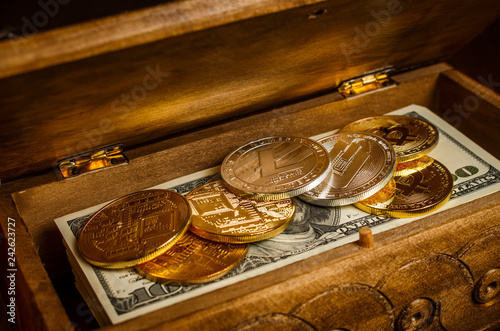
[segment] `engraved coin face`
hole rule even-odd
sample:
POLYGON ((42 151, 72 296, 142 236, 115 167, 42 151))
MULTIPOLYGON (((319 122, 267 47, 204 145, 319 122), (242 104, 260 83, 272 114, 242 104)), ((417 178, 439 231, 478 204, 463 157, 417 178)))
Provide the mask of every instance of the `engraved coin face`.
POLYGON ((188 231, 174 246, 162 254, 151 260, 137 265, 136 270, 147 279, 158 282, 164 282, 177 281, 186 284, 190 284, 205 283, 224 276, 237 266, 244 257, 248 249, 248 244, 242 244, 220 243, 201 238, 188 231))
POLYGON ((394 198, 390 201, 370 204, 358 203, 353 205, 364 211, 377 215, 400 218, 413 217, 426 214, 438 209, 448 201, 451 195, 453 188, 453 180, 452 176, 445 166, 438 161, 434 160, 432 164, 419 171, 406 176, 397 176, 394 178, 396 182, 396 192, 394 198))
POLYGON ((295 205, 291 198, 271 201, 261 201, 246 199, 229 191, 221 180, 210 182, 195 189, 187 195, 193 214, 190 230, 203 238, 221 242, 236 243, 246 243, 258 241, 270 238, 284 231, 293 220, 295 205))
POLYGON ((84 226, 80 232, 78 239, 78 248, 85 259, 91 264, 105 268, 123 268, 132 266, 151 259, 164 252, 174 244, 188 228, 191 212, 188 202, 182 195, 168 190, 145 190, 128 195, 112 202, 97 212, 84 226))
POLYGON ((408 116, 394 115, 387 115, 385 116, 378 116, 366 118, 356 121, 342 128, 339 132, 367 132, 381 136, 392 144, 396 154, 398 162, 406 162, 420 157, 428 153, 437 146, 438 138, 438 131, 435 126, 423 119, 408 116))
POLYGON ((329 136, 318 140, 329 152, 331 163, 331 173, 322 183, 313 189, 298 197, 312 204, 323 206, 339 206, 351 204, 374 194, 388 184, 392 177, 395 169, 395 153, 390 143, 378 136, 366 133, 343 133, 329 136))
POLYGON ((259 200, 274 200, 296 196, 311 189, 317 185, 326 177, 329 166, 329 160, 327 151, 322 145, 310 139, 289 137, 268 137, 246 144, 228 155, 223 162, 221 168, 222 179, 227 183, 227 188, 236 194, 249 198, 259 200))

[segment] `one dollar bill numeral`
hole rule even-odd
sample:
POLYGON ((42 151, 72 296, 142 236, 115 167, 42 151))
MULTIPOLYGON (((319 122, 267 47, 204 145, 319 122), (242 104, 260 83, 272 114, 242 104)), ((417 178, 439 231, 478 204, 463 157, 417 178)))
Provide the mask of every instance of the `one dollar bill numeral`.
POLYGON ((454 183, 460 176, 460 178, 464 178, 472 176, 478 173, 479 171, 480 170, 476 167, 472 166, 465 166, 456 170, 454 174, 452 174, 453 179, 454 183))

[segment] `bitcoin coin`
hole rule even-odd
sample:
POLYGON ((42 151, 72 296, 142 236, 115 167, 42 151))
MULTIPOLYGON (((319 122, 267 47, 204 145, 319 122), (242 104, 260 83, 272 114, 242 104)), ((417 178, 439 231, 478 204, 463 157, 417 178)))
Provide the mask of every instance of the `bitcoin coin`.
POLYGON ((378 136, 366 133, 344 133, 332 135, 318 140, 328 150, 331 163, 330 175, 321 184, 298 197, 312 204, 323 206, 340 206, 350 204, 366 198, 374 194, 386 185, 391 179, 395 170, 395 153, 390 143, 378 136))
POLYGON ((276 200, 296 196, 311 189, 320 183, 326 177, 329 164, 328 153, 322 145, 310 139, 290 137, 268 137, 246 144, 229 154, 224 160, 221 167, 221 174, 223 179, 227 184, 227 188, 234 193, 251 199, 262 200, 276 200))
POLYGON ((196 284, 209 282, 225 275, 238 265, 245 255, 248 249, 248 244, 236 244, 215 242, 199 237, 188 231, 174 246, 162 254, 151 260, 137 265, 135 268, 141 275, 150 280, 157 282, 167 282, 176 281, 185 284, 196 284))
POLYGON ((395 176, 405 176, 415 172, 423 169, 429 165, 433 163, 434 160, 430 157, 426 155, 425 155, 421 157, 413 160, 402 163, 398 163, 396 166, 395 176))
POLYGON ((381 190, 370 196, 369 197, 359 201, 359 203, 366 204, 372 204, 380 202, 385 202, 387 203, 389 199, 394 198, 396 190, 396 183, 393 177, 386 186, 384 186, 381 190))
POLYGON ((383 216, 399 218, 413 217, 426 214, 436 210, 445 204, 450 198, 453 188, 453 179, 451 173, 439 162, 435 160, 431 164, 423 169, 406 176, 398 176, 394 178, 396 182, 396 192, 393 201, 379 203, 365 204, 359 202, 354 204, 358 208, 366 212, 383 216))
POLYGON ((247 199, 230 192, 221 180, 217 180, 196 188, 187 195, 193 215, 190 230, 200 236, 207 239, 221 242, 236 243, 246 243, 258 241, 270 238, 284 231, 293 220, 295 205, 291 198, 271 201, 262 201, 247 199))
POLYGON ((78 239, 78 248, 85 259, 91 264, 105 268, 121 268, 130 267, 153 258, 161 254, 174 244, 188 228, 191 212, 188 202, 182 195, 168 190, 146 190, 131 194, 116 200, 105 206, 89 219, 80 232, 78 239))
POLYGON ((408 116, 396 115, 387 115, 385 116, 378 116, 366 118, 356 121, 342 128, 339 132, 367 132, 381 136, 392 144, 395 151, 398 163, 406 162, 420 157, 427 154, 436 147, 438 140, 438 131, 435 126, 423 119, 408 116))

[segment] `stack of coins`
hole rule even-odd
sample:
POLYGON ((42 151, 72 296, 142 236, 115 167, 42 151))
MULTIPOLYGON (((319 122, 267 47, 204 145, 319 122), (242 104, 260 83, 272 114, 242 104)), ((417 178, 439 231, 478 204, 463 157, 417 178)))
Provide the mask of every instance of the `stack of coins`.
POLYGON ((300 198, 309 203, 322 206, 341 206, 355 203, 373 195, 389 184, 395 171, 396 159, 395 152, 390 143, 378 136, 366 133, 352 133, 348 132, 329 136, 319 140, 328 150, 331 161, 331 167, 328 177, 319 185, 313 189, 301 195, 300 198))
POLYGON ((395 115, 386 115, 366 118, 356 121, 344 127, 338 132, 368 132, 382 137, 391 143, 396 153, 398 163, 396 169, 395 175, 398 176, 404 175, 424 168, 431 163, 424 156, 434 149, 437 145, 439 136, 437 128, 426 120, 409 116, 395 115))
POLYGON ((193 209, 193 217, 190 230, 201 237, 219 242, 236 243, 248 243, 268 239, 284 231, 292 221, 295 209, 293 200, 288 198, 272 201, 262 201, 246 199, 230 192, 222 181, 217 181, 208 183, 191 191, 187 197, 193 209))
POLYGON ((289 197, 293 197, 312 189, 321 183, 329 173, 330 163, 328 152, 322 144, 306 138, 284 137, 268 137, 244 145, 228 155, 222 163, 221 172, 222 177, 230 191, 247 198, 259 200, 274 200, 289 197))
POLYGON ((370 213, 392 217, 412 217, 434 211, 448 201, 451 194, 453 181, 450 173, 442 164, 427 155, 437 144, 439 131, 427 121, 407 116, 380 116, 365 119, 349 124, 337 133, 316 141, 304 138, 282 136, 265 138, 245 144, 227 155, 221 166, 221 179, 209 182, 189 192, 185 197, 170 190, 146 190, 117 199, 100 210, 85 224, 78 236, 78 246, 84 258, 93 265, 105 268, 117 268, 134 267, 143 276, 153 281, 192 284, 208 282, 224 276, 240 263, 247 252, 249 243, 268 239, 282 233, 294 220, 296 197, 310 204, 328 207, 352 205, 370 213))
POLYGON ((138 273, 150 280, 160 282, 177 282, 185 284, 195 284, 208 282, 224 276, 240 263, 247 252, 249 243, 267 239, 277 235, 285 230, 294 219, 295 204, 291 197, 306 191, 324 179, 329 168, 329 158, 323 146, 312 140, 280 137, 260 141, 258 145, 262 148, 254 152, 228 155, 229 162, 236 165, 234 172, 238 175, 255 180, 248 191, 246 183, 239 191, 222 180, 212 181, 189 192, 186 197, 168 190, 146 190, 117 199, 100 210, 85 224, 78 236, 78 246, 84 258, 93 265, 110 269, 134 267, 138 273), (278 153, 280 160, 276 163, 267 162, 275 157, 274 152, 278 153), (300 181, 295 181, 295 175, 300 177, 300 181))
POLYGON ((453 187, 453 180, 451 175, 444 165, 427 155, 431 151, 438 145, 438 131, 435 126, 423 119, 407 116, 379 116, 362 119, 352 123, 341 129, 340 132, 366 132, 378 135, 391 143, 396 153, 397 162, 394 180, 395 186, 392 195, 389 188, 380 194, 353 204, 358 208, 369 213, 390 217, 412 217, 426 214, 443 206, 450 198, 453 187))
POLYGON ((100 210, 84 225, 78 236, 78 247, 83 257, 90 263, 96 266, 113 269, 135 267, 138 272, 153 281, 168 282, 175 281, 186 284, 207 282, 225 275, 237 265, 245 255, 249 245, 242 244, 218 243, 203 239, 186 231, 191 223, 192 211, 186 198, 178 193, 167 190, 147 190, 134 193, 113 201, 100 210))

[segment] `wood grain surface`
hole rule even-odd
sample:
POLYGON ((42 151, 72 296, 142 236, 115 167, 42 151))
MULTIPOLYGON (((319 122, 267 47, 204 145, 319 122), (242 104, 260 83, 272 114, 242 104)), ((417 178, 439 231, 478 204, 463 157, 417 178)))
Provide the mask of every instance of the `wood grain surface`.
POLYGON ((458 70, 485 86, 500 94, 500 87, 498 82, 500 81, 500 57, 496 55, 500 54, 500 44, 498 41, 498 36, 500 33, 500 17, 472 41, 465 46, 457 53, 451 57, 448 63, 458 70))
POLYGON ((500 119, 499 114, 500 102, 497 94, 489 88, 480 84, 475 80, 458 71, 454 70, 446 73, 440 77, 438 104, 436 111, 439 115, 466 135, 498 158, 500 158, 500 150, 498 147, 498 135, 497 130, 491 129, 500 127, 500 119))
POLYGON ((22 219, 17 212, 16 207, 11 197, 3 194, 0 200, 0 254, 3 269, 0 283, 3 299, 12 297, 15 299, 16 309, 15 323, 9 323, 14 330, 62 330, 66 327, 71 325, 68 317, 40 259, 35 245, 22 219), (7 238, 12 238, 9 234, 8 218, 13 219, 15 238, 15 259, 16 265, 14 275, 14 294, 7 297, 7 278, 7 238))
POLYGON ((110 0, 103 2, 98 0, 76 1, 63 1, 65 0, 38 2, 27 0, 20 0, 13 2, 4 2, 0 14, 0 40, 5 40, 9 39, 14 43, 15 38, 27 37, 29 35, 90 21, 141 9, 164 3, 171 0, 144 0, 140 1, 130 0, 110 0))
MULTIPOLYGON (((182 1, 166 1, 161 4, 147 8, 134 10, 129 6, 144 7, 151 3, 146 2, 131 4, 124 3, 106 4, 109 17, 98 12, 106 12, 106 7, 96 10, 80 8, 84 13, 79 13, 73 18, 66 18, 69 22, 78 20, 78 16, 91 15, 92 11, 103 18, 86 22, 44 32, 31 34, 32 30, 38 30, 38 27, 43 27, 40 12, 47 14, 46 6, 40 6, 32 16, 28 15, 29 5, 23 8, 24 12, 17 11, 18 17, 10 18, 17 22, 21 21, 29 28, 31 22, 32 29, 21 27, 21 34, 16 38, 0 43, 0 54, 4 60, 0 64, 0 77, 5 77, 68 62, 144 44, 209 28, 320 2, 325 0, 244 0, 240 1, 220 0, 203 1, 199 0, 182 1), (114 5, 115 9, 109 8, 114 5)), ((62 13, 57 13, 46 22, 50 24, 68 13, 64 11, 75 4, 66 7, 64 3, 59 9, 62 13)), ((92 6, 91 2, 85 5, 92 6)), ((16 13, 9 12, 12 16, 16 13)))
POLYGON ((201 14, 197 17, 190 1, 166 3, 163 14, 150 10, 66 28, 52 36, 51 31, 32 36, 34 44, 23 44, 21 53, 15 54, 8 40, 0 45, 4 77, 0 82, 0 151, 3 161, 0 167, 0 176, 3 182, 25 175, 49 170, 59 160, 101 147, 122 142, 126 149, 180 132, 313 96, 333 89, 342 81, 380 68, 393 67, 401 70, 447 57, 473 38, 499 15, 499 2, 493 0, 469 1, 403 1, 367 0, 359 1, 335 0, 304 6, 304 2, 248 1, 235 5, 196 8, 201 14), (148 33, 148 21, 153 25, 148 33))

